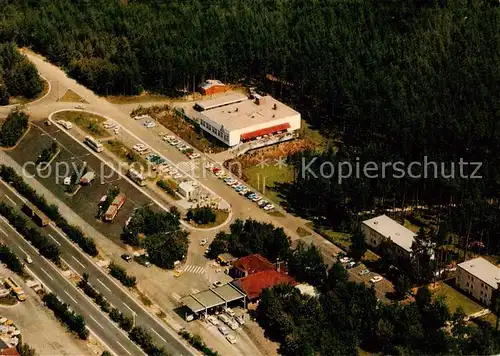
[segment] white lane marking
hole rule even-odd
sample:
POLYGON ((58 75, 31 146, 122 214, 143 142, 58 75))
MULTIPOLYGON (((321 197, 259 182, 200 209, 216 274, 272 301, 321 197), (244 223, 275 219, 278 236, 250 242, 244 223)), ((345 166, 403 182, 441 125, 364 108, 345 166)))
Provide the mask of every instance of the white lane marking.
POLYGON ((72 257, 82 268, 86 268, 87 267, 80 262, 80 261, 73 256, 72 257))
POLYGON ((112 292, 101 280, 97 279, 98 282, 105 288, 110 292, 112 292))
POLYGON ((48 234, 48 236, 52 238, 56 244, 59 244, 57 245, 61 246, 61 243, 54 238, 51 234, 48 234))
POLYGON ((5 236, 9 236, 8 235, 4 230, 0 228, 0 232, 2 232, 5 236))
POLYGON ((44 271, 46 270, 40 267, 40 270, 46 274, 52 281, 53 279, 53 277, 46 271, 44 271))
POLYGON ((6 193, 5 197, 11 202, 15 205, 17 205, 6 193))
POLYGON ((133 355, 118 341, 115 342, 120 346, 130 355, 133 355))
POLYGON ((129 307, 126 303, 122 303, 134 314, 136 314, 134 310, 129 307))
POLYGON ((22 247, 18 246, 19 249, 26 255, 27 255, 27 253, 22 247))
POLYGON ((152 331, 161 339, 166 343, 166 341, 155 329, 151 328, 152 331))
POLYGON ((78 303, 66 290, 64 291, 67 296, 75 303, 78 304, 78 303))
POLYGON ((70 265, 69 265, 67 261, 66 261, 62 258, 61 257, 61 261, 67 265, 72 271, 82 279, 84 278, 70 265))
POLYGON ((89 316, 97 325, 103 329, 104 329, 104 328, 95 318, 90 315, 89 316))

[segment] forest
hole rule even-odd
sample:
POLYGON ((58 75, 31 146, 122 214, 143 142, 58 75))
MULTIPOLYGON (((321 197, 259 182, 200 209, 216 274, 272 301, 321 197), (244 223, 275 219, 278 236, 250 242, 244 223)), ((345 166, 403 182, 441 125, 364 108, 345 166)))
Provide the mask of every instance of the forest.
POLYGON ((16 47, 11 43, 0 43, 0 105, 8 105, 10 97, 23 97, 31 100, 41 93, 44 87, 43 82, 39 76, 36 67, 18 51, 16 47))
MULTIPOLYGON (((138 0, 132 1, 0 0, 0 41, 14 41, 20 46, 29 46, 63 67, 70 75, 100 94, 136 94, 144 90, 172 95, 183 89, 192 90, 205 78, 217 78, 224 81, 256 84, 297 108, 307 121, 335 142, 335 147, 319 155, 318 166, 323 161, 422 161, 424 156, 435 162, 482 162, 481 179, 444 178, 418 179, 352 179, 338 185, 335 179, 299 179, 291 186, 281 187, 291 209, 302 215, 319 217, 334 228, 346 229, 357 212, 382 206, 445 205, 457 207, 445 213, 457 235, 468 234, 483 241, 491 253, 500 251, 498 201, 500 178, 500 132, 498 84, 500 80, 500 8, 491 1, 446 0, 358 1, 329 0, 323 1, 295 0, 274 0, 263 2, 244 0, 201 1, 170 1, 138 0), (264 78, 270 73, 281 80, 271 83, 264 78)), ((300 172, 300 159, 291 160, 300 172)))

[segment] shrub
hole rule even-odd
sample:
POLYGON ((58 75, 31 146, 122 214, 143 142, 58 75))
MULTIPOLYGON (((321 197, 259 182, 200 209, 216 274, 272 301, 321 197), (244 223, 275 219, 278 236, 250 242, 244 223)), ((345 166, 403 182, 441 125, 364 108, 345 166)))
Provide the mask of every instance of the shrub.
POLYGON ((191 209, 187 212, 187 216, 186 216, 188 220, 193 220, 197 223, 200 224, 206 224, 210 223, 215 222, 216 219, 216 215, 212 208, 206 207, 201 207, 199 208, 191 209))
POLYGON ((11 251, 9 247, 1 243, 0 244, 0 261, 6 264, 8 268, 18 274, 23 274, 24 272, 24 268, 22 263, 16 255, 11 251))
POLYGON ((135 287, 136 283, 136 277, 132 276, 128 276, 126 272, 123 268, 119 266, 114 263, 111 263, 109 267, 110 269, 110 274, 115 278, 119 280, 124 286, 129 287, 135 287))
POLYGON ((28 123, 29 119, 27 114, 23 112, 15 110, 11 112, 8 116, 6 120, 0 129, 0 146, 4 147, 8 147, 15 146, 17 142, 22 136, 28 127, 28 123))
POLYGON ((86 327, 85 321, 83 317, 68 309, 68 305, 60 301, 56 295, 52 293, 47 293, 42 299, 46 306, 53 311, 57 319, 67 325, 69 329, 77 333, 81 339, 86 340, 88 337, 89 333, 86 327))

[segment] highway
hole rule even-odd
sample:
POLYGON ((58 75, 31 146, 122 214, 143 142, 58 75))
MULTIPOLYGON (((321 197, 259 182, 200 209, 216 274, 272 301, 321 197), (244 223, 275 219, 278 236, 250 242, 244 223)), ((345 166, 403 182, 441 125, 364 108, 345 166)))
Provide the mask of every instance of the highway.
POLYGON ((83 295, 76 287, 71 284, 53 264, 37 253, 37 250, 22 237, 13 227, 9 225, 5 218, 0 217, 0 239, 7 244, 16 255, 22 259, 28 254, 34 262, 28 266, 29 270, 51 291, 57 295, 61 300, 67 304, 77 313, 84 317, 87 325, 116 355, 144 355, 144 352, 128 338, 128 336, 106 317, 104 313, 92 302, 83 295))
MULTIPOLYGON (((174 332, 167 328, 164 323, 150 313, 141 305, 116 281, 98 266, 55 227, 50 224, 41 230, 58 245, 61 251, 61 258, 74 272, 81 276, 86 272, 89 276, 89 283, 108 300, 111 305, 135 320, 135 324, 145 328, 157 344, 165 347, 172 355, 193 355, 193 350, 183 343, 174 332)), ((51 285, 55 285, 54 291, 59 295, 67 290, 70 283, 66 280, 62 281, 54 278, 55 274, 64 279, 52 265, 39 255, 33 256, 34 264, 29 266, 37 269, 36 274, 44 282, 51 282, 47 286, 52 289, 51 285), (40 266, 35 258, 46 262, 40 266), (47 274, 43 271, 51 271, 47 274), (51 270, 47 266, 51 266, 51 270)), ((19 207, 24 203, 24 198, 13 192, 4 182, 0 181, 0 196, 19 207)), ((26 241, 16 234, 17 241, 10 241, 8 245, 18 249, 14 250, 20 257, 25 253, 17 247, 25 245, 28 249, 22 248, 26 251, 34 251, 33 247, 26 241)), ((106 327, 102 327, 98 324, 94 324, 98 328, 90 327, 100 335, 106 327)), ((127 347, 133 354, 137 354, 137 347, 132 342, 128 341, 134 348, 127 347)), ((113 324, 100 313, 100 320, 106 319, 107 324, 113 324)), ((76 303, 70 301, 71 306, 76 303)), ((93 305, 94 310, 99 308, 93 305)), ((85 317, 91 321, 93 319, 85 317)), ((120 335, 126 338, 124 334, 120 335)))

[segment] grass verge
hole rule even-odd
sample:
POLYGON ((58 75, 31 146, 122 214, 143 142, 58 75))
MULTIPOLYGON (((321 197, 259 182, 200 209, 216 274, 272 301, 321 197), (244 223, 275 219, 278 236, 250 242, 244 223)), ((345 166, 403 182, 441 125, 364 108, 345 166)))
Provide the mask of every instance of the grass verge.
POLYGON ((436 287, 433 291, 433 297, 441 296, 445 298, 445 302, 452 313, 459 307, 461 307, 466 315, 468 315, 479 311, 483 309, 483 307, 475 302, 464 294, 461 293, 452 287, 445 283, 440 282, 436 284, 436 287))
POLYGON ((214 214, 215 212, 216 217, 215 221, 207 224, 204 224, 196 225, 196 227, 201 228, 210 228, 215 227, 220 225, 228 218, 229 214, 230 213, 226 210, 213 209, 214 214))
POLYGON ((304 237, 310 235, 310 232, 307 230, 301 227, 298 227, 296 231, 297 233, 300 237, 304 237))
POLYGON ((166 96, 150 94, 142 94, 144 95, 130 96, 125 95, 111 96, 106 96, 105 99, 109 102, 115 104, 129 104, 160 101, 166 101, 171 99, 166 96))
POLYGON ((85 112, 75 111, 64 111, 57 113, 53 116, 54 120, 63 120, 71 122, 78 126, 87 133, 93 136, 100 138, 104 137, 109 136, 108 132, 101 125, 107 120, 101 116, 94 114, 85 112))
POLYGON ((102 142, 106 148, 122 160, 130 164, 135 163, 139 163, 144 168, 148 165, 145 159, 137 153, 131 149, 125 146, 121 141, 114 139, 109 140, 102 142))
POLYGON ((272 164, 272 165, 265 167, 258 166, 253 166, 243 169, 243 173, 246 178, 246 183, 261 192, 264 190, 263 194, 267 196, 273 201, 279 204, 283 203, 283 198, 281 198, 279 193, 275 188, 276 183, 291 183, 293 180, 293 168, 290 166, 276 166, 272 164), (265 185, 265 191, 263 188, 265 185))
POLYGON ((175 192, 177 188, 177 184, 176 182, 172 180, 167 178, 168 179, 161 179, 157 181, 156 185, 166 193, 172 198, 175 200, 179 200, 181 199, 175 192))

